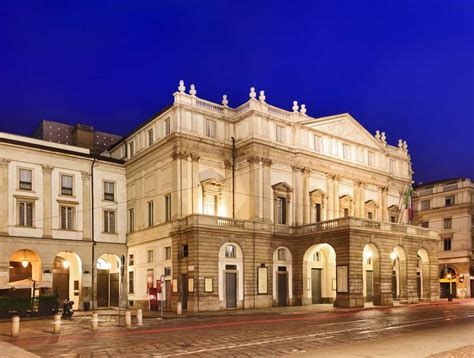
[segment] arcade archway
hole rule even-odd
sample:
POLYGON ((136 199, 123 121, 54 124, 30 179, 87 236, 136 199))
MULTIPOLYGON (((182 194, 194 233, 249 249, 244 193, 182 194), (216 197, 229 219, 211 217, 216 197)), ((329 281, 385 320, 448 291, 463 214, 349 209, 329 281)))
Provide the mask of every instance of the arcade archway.
POLYGON ((325 243, 314 245, 307 250, 303 259, 303 304, 310 304, 333 303, 336 297, 336 253, 334 249, 331 245, 325 243))
POLYGON ((120 288, 120 274, 121 264, 120 259, 117 255, 111 254, 105 254, 100 256, 96 263, 97 273, 97 280, 96 284, 97 290, 97 307, 104 307, 119 306, 120 288))

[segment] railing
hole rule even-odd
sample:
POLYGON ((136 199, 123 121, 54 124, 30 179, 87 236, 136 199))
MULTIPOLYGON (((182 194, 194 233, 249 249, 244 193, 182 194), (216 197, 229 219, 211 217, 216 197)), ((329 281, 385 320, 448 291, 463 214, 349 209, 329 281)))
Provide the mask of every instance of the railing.
POLYGON ((242 221, 228 218, 224 218, 218 217, 217 220, 217 225, 223 227, 233 227, 244 228, 244 222, 242 221))
POLYGON ((196 99, 196 106, 212 111, 222 114, 224 110, 223 106, 218 105, 211 102, 206 101, 201 99, 196 99))
POLYGON ((427 189, 418 191, 415 192, 415 196, 417 197, 426 195, 430 195, 433 194, 433 188, 429 188, 431 189, 427 189))
POLYGON ((290 115, 290 113, 286 111, 279 109, 268 104, 267 105, 267 112, 273 115, 280 117, 284 119, 289 119, 290 115))
POLYGON ((454 190, 458 189, 458 185, 456 182, 455 184, 445 185, 443 188, 443 192, 454 190))
POLYGON ((236 111, 239 115, 240 114, 246 111, 250 108, 250 103, 248 102, 244 104, 237 108, 236 111))

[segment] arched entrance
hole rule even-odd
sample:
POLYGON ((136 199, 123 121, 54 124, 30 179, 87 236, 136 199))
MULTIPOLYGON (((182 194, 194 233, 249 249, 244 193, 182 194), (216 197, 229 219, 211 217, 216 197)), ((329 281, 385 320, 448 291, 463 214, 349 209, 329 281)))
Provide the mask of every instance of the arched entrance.
POLYGON ((390 258, 392 262, 392 300, 394 301, 407 300, 406 287, 406 256, 404 251, 402 247, 396 246, 390 254, 390 258))
POLYGON ((452 298, 456 297, 456 285, 457 271, 452 267, 447 265, 440 271, 440 298, 447 298, 451 295, 452 298))
POLYGON ((224 308, 236 308, 242 306, 243 296, 243 254, 241 249, 236 243, 226 243, 219 249, 219 262, 218 264, 219 300, 224 303, 224 308))
POLYGON ((113 254, 104 254, 98 259, 96 264, 97 272, 97 307, 104 307, 117 306, 119 305, 120 289, 120 271, 121 265, 119 257, 113 254))
POLYGON ((275 250, 273 257, 273 301, 279 306, 286 306, 290 304, 292 297, 292 257, 289 249, 285 247, 280 247, 275 250))
POLYGON ((78 255, 72 252, 65 251, 57 254, 54 261, 53 272, 53 291, 58 297, 59 304, 68 298, 75 302, 74 308, 78 309, 79 305, 79 301, 81 282, 82 263, 78 255))
POLYGON ((363 267, 363 293, 365 302, 380 304, 380 257, 379 252, 377 248, 374 244, 367 244, 364 248, 362 257, 363 267))
MULTIPOLYGON (((9 265, 9 283, 18 283, 24 280, 39 281, 42 279, 41 260, 38 254, 34 251, 27 249, 21 249, 23 250, 18 250, 10 256, 9 265)), ((19 287, 25 286, 25 288, 17 288, 9 293, 15 296, 39 296, 39 292, 38 288, 35 293, 31 288, 26 284, 24 285, 19 285, 19 287)))
POLYGON ((429 257, 427 251, 422 248, 418 251, 417 260, 417 296, 419 300, 429 300, 430 296, 430 288, 429 284, 430 280, 429 263, 429 257))
POLYGON ((326 243, 314 245, 307 250, 304 256, 303 261, 303 304, 310 304, 333 303, 336 297, 336 288, 335 284, 336 276, 336 253, 332 246, 326 243))

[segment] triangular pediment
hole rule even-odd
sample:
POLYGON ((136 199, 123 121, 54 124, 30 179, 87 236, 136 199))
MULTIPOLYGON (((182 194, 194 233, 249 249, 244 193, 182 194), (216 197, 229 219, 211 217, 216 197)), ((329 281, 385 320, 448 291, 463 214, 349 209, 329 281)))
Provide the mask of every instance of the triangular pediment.
POLYGON ((315 119, 301 123, 306 126, 327 134, 331 136, 340 138, 358 143, 373 148, 382 149, 383 145, 378 141, 361 125, 353 117, 346 113, 340 115, 315 119))

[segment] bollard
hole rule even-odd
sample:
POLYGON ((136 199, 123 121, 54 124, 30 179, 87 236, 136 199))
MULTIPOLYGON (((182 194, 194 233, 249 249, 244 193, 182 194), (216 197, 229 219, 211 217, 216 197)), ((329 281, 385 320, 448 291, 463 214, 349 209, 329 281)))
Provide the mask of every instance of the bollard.
POLYGON ((20 317, 16 315, 12 317, 12 321, 11 336, 13 337, 17 337, 19 336, 20 324, 20 317))
POLYGON ((58 334, 60 333, 61 325, 61 316, 59 314, 55 314, 54 316, 53 327, 53 334, 58 334))
POLYGON ((93 312, 92 314, 91 325, 91 329, 92 331, 96 331, 98 328, 98 314, 97 312, 93 312))
POLYGON ((142 309, 137 309, 137 325, 139 326, 143 325, 143 318, 142 309))
POLYGON ((125 326, 127 327, 131 327, 131 311, 127 310, 125 313, 125 326))
POLYGON ((181 302, 177 302, 177 315, 181 315, 182 313, 182 304, 181 302))

